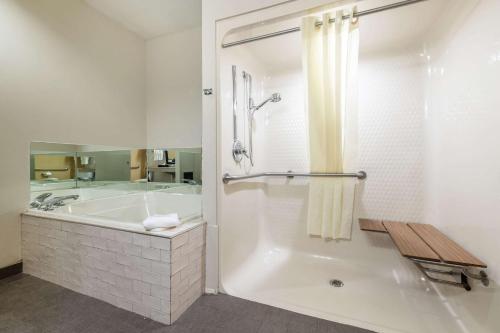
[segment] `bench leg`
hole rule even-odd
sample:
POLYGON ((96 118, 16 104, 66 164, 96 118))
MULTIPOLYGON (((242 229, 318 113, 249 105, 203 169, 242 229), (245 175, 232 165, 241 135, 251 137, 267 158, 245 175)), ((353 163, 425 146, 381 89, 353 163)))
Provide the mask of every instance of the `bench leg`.
POLYGON ((470 291, 471 287, 468 282, 468 277, 462 271, 446 270, 448 271, 436 269, 423 266, 422 263, 414 260, 412 260, 414 263, 425 276, 428 280, 433 282, 447 284, 455 286, 464 288, 465 290, 470 291), (432 273, 461 276, 460 277, 461 282, 457 282, 433 277, 428 274, 430 272, 432 273))
POLYGON ((478 275, 471 272, 467 269, 464 269, 463 272, 467 277, 475 279, 480 280, 484 286, 488 286, 489 284, 489 278, 487 274, 484 270, 480 270, 478 275))
POLYGON ((465 290, 469 291, 471 290, 471 286, 469 285, 467 276, 462 272, 461 275, 461 282, 463 286, 465 289, 465 290))
POLYGON ((474 267, 452 264, 441 262, 436 262, 413 258, 409 258, 430 281, 449 284, 462 287, 468 291, 472 289, 468 281, 469 278, 473 279, 480 280, 484 286, 489 286, 489 278, 487 274, 484 270, 480 270, 478 274, 474 273, 474 267), (440 274, 460 276, 460 282, 444 280, 430 276, 428 273, 435 273, 440 274), (425 265, 431 265, 449 268, 449 270, 443 270, 435 268, 424 266, 425 265))

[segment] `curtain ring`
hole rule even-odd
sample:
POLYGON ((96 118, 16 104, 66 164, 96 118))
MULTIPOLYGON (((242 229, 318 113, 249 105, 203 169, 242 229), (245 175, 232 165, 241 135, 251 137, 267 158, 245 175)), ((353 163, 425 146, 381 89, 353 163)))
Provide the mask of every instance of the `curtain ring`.
POLYGON ((359 17, 356 16, 358 12, 357 7, 358 6, 354 6, 351 11, 351 24, 357 24, 359 20, 359 17))
POLYGON ((322 21, 324 26, 327 27, 330 23, 331 17, 330 13, 325 13, 322 17, 322 21))

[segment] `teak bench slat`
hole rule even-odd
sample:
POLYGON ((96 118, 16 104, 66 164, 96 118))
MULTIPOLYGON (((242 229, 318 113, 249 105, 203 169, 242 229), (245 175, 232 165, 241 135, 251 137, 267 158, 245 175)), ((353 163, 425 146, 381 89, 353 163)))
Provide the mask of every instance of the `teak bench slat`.
POLYGON ((366 231, 380 232, 387 233, 387 231, 383 224, 381 220, 365 219, 360 218, 359 221, 360 229, 366 231))
POLYGON ((407 224, 407 223, 383 221, 384 226, 402 255, 406 257, 439 262, 440 258, 407 224))
POLYGON ((441 260, 447 263, 470 266, 487 268, 486 264, 468 252, 455 242, 446 236, 433 226, 429 224, 408 223, 408 225, 431 249, 438 254, 441 260))

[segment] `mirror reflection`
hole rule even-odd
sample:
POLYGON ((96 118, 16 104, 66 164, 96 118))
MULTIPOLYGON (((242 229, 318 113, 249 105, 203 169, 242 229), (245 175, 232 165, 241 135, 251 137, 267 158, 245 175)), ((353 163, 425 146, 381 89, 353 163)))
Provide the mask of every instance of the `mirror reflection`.
POLYGON ((170 186, 189 185, 194 186, 190 189, 201 190, 201 180, 202 176, 201 169, 201 149, 152 149, 148 151, 148 166, 147 179, 151 189, 162 184, 170 184, 170 186))
POLYGON ((190 194, 201 194, 201 148, 181 149, 170 148, 148 149, 133 149, 120 147, 62 144, 35 142, 31 144, 30 172, 32 200, 45 193, 49 192, 59 196, 72 195, 80 195, 76 200, 86 200, 142 191, 163 191, 171 193, 190 194), (74 190, 83 188, 91 190, 83 192, 74 190))

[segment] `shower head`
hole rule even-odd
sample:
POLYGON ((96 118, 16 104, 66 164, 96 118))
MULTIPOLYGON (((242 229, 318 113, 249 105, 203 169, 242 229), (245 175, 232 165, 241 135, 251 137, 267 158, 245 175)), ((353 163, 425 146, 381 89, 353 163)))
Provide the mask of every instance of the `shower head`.
POLYGON ((280 102, 281 101, 281 97, 280 93, 273 93, 271 97, 271 102, 276 103, 276 102, 280 102))
POLYGON ((281 95, 278 93, 273 93, 271 96, 258 105, 253 107, 252 110, 252 117, 254 113, 254 112, 258 110, 263 107, 263 106, 269 102, 276 103, 281 101, 281 95))

